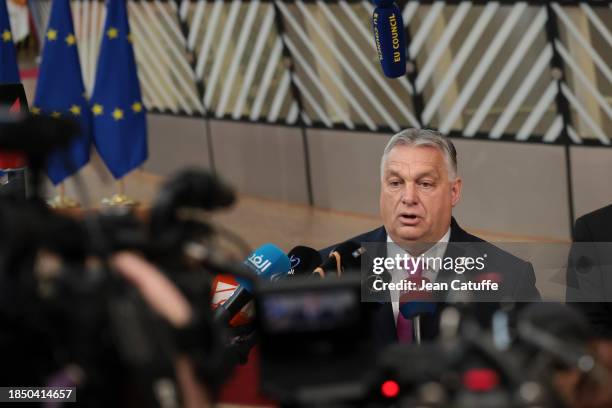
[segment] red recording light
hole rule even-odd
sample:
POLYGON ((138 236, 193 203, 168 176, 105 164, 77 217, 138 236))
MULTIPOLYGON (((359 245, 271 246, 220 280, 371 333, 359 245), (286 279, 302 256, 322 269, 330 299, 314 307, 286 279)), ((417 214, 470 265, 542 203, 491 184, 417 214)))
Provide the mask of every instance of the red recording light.
POLYGON ((468 390, 478 392, 486 392, 495 388, 499 383, 499 377, 497 372, 493 370, 481 368, 482 369, 470 369, 463 374, 463 384, 468 390))
POLYGON ((392 380, 388 380, 384 382, 383 382, 381 386, 381 392, 384 397, 389 398, 393 398, 397 396, 399 394, 400 388, 397 382, 392 380))

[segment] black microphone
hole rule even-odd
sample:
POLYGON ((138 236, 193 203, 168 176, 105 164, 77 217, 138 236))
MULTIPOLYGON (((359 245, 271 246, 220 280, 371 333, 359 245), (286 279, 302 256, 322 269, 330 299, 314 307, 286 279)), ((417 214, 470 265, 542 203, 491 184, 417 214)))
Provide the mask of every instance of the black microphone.
POLYGON ((235 202, 235 195, 232 189, 216 176, 205 170, 194 168, 188 168, 177 173, 170 177, 161 187, 150 211, 149 224, 149 234, 153 239, 155 246, 154 252, 178 252, 183 250, 175 246, 189 240, 194 236, 200 237, 212 235, 213 228, 202 215, 203 212, 228 207, 235 202))
POLYGON ((230 207, 235 201, 235 195, 232 189, 216 176, 206 170, 195 168, 188 168, 173 175, 162 185, 155 200, 151 213, 151 223, 155 227, 167 227, 166 222, 175 220, 178 215, 176 210, 182 207, 194 208, 211 211, 216 209, 230 207))
POLYGON ((383 72, 387 77, 396 78, 405 75, 406 71, 405 38, 403 20, 401 12, 398 6, 391 0, 374 0, 376 7, 374 11, 372 20, 376 47, 383 72))
POLYGON ((341 276, 345 269, 356 269, 360 267, 361 257, 366 251, 360 244, 353 241, 346 241, 335 248, 331 251, 328 258, 318 267, 313 272, 313 276, 323 277, 331 270, 335 269, 337 276, 341 276))
POLYGON ((311 247, 301 246, 296 246, 287 254, 291 264, 291 268, 287 274, 283 274, 275 275, 272 280, 292 278, 300 276, 310 276, 313 270, 322 264, 322 258, 319 252, 311 247))

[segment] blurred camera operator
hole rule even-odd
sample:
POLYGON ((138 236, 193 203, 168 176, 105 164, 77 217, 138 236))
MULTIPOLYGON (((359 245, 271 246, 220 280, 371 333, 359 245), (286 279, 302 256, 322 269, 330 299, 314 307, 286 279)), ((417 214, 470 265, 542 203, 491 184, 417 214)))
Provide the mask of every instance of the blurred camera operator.
MULTIPOLYGON (((177 287, 153 265, 135 253, 129 252, 122 252, 112 257, 111 263, 118 273, 134 286, 154 311, 168 321, 176 328, 185 328, 192 320, 193 312, 189 303, 177 287)), ((180 386, 183 399, 184 407, 206 407, 211 406, 210 394, 205 385, 199 381, 194 370, 193 363, 187 355, 177 355, 175 361, 176 377, 180 386)))
MULTIPOLYGON (((127 362, 121 351, 136 355, 141 352, 128 340, 129 347, 120 348, 119 343, 126 338, 147 336, 164 338, 170 332, 170 360, 174 373, 168 375, 176 383, 176 395, 173 391, 167 401, 179 400, 183 407, 207 407, 211 405, 213 391, 197 372, 197 364, 189 352, 178 344, 180 330, 189 331, 197 313, 184 294, 170 279, 155 266, 135 252, 123 251, 109 257, 109 264, 120 291, 139 297, 135 305, 143 304, 146 316, 151 314, 152 320, 148 321, 140 315, 135 318, 117 316, 103 311, 112 309, 109 293, 104 293, 97 299, 88 292, 85 299, 71 298, 66 301, 66 310, 54 304, 41 302, 33 291, 23 301, 32 304, 32 309, 15 310, 11 313, 4 296, 1 314, 4 325, 0 331, 0 351, 4 365, 0 383, 4 386, 29 387, 76 387, 76 402, 84 406, 153 406, 151 401, 158 400, 157 406, 177 406, 164 404, 163 392, 143 389, 143 381, 165 377, 154 371, 168 357, 155 355, 154 361, 139 371, 127 362), (117 332, 110 321, 114 319, 143 326, 117 332), (103 300, 102 307, 98 309, 99 299, 103 300), (156 394, 153 398, 146 393, 156 394), (166 330, 166 322, 171 330, 166 330), (84 321, 85 326, 77 324, 84 321)), ((50 254, 42 254, 40 261, 48 274, 58 270, 59 258, 50 254)), ((145 339, 141 346, 156 353, 166 350, 155 347, 159 339, 145 339)), ((129 308, 118 312, 127 314, 131 312, 129 308)), ((104 286, 95 290, 103 293, 104 286)), ((196 344, 200 337, 194 336, 196 344)))

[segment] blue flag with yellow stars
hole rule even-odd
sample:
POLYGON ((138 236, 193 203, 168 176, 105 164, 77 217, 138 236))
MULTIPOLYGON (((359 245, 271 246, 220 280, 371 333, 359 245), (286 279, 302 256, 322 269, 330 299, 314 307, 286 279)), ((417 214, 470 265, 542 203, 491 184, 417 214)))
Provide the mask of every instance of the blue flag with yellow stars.
POLYGON ((99 154, 115 178, 119 179, 135 168, 141 165, 147 158, 147 134, 146 119, 140 89, 128 20, 126 5, 126 0, 107 0, 107 12, 91 103, 93 115, 94 142, 99 154))
POLYGON ((79 123, 83 133, 74 140, 69 147, 53 153, 48 159, 47 174, 53 183, 57 184, 76 172, 88 162, 91 143, 91 115, 85 95, 85 90, 81 75, 81 71, 69 0, 53 0, 43 51, 42 58, 36 90, 34 103, 31 109, 31 114, 43 114, 55 117, 64 117, 73 119, 79 123))
POLYGON ((0 0, 0 72, 0 84, 11 83, 21 83, 17 63, 15 46, 12 40, 12 36, 9 17, 8 14, 6 0, 0 0))

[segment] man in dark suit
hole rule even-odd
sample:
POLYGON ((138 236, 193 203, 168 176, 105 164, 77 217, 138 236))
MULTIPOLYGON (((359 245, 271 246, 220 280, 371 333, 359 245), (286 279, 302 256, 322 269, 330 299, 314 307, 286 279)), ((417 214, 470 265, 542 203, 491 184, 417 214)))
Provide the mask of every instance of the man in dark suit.
MULTIPOLYGON (((367 255, 371 259, 378 256, 389 257, 406 255, 416 260, 420 255, 456 259, 469 255, 488 254, 486 270, 479 272, 493 272, 500 282, 502 289, 496 300, 509 298, 522 301, 539 299, 539 294, 535 286, 535 275, 531 265, 468 233, 461 228, 452 216, 452 210, 461 198, 462 181, 457 172, 457 157, 455 148, 451 141, 439 133, 431 130, 407 129, 393 136, 385 148, 381 162, 380 212, 383 223, 382 227, 350 239, 358 243, 381 243, 367 255)), ((372 328, 375 339, 380 346, 398 341, 407 341, 402 332, 404 324, 399 308, 401 294, 394 289, 383 294, 382 300, 370 303, 373 315, 372 328)), ((459 277, 469 280, 470 272, 461 276, 453 267, 440 266, 417 271, 430 282, 448 282, 459 277)), ((440 314, 443 304, 438 302, 435 312, 421 317, 421 339, 426 340, 435 338, 438 334, 440 314)), ((489 303, 476 303, 475 310, 478 320, 484 322, 490 318, 497 304, 489 303)), ((405 278, 406 271, 395 269, 386 277, 395 283, 405 278)), ((322 257, 327 257, 334 246, 321 250, 322 257)))
POLYGON ((574 239, 568 263, 566 301, 574 306, 584 314, 590 323, 596 336, 601 338, 612 339, 612 286, 612 204, 578 218, 575 223, 574 234, 574 239))
MULTIPOLYGON (((592 337, 589 348, 599 363, 612 372, 612 303, 612 243, 612 204, 577 218, 575 223, 573 241, 568 261, 567 276, 566 302, 584 314, 592 329, 592 337)), ((612 406, 612 392, 608 384, 602 385, 575 369, 564 377, 563 389, 568 398, 570 406, 580 408, 585 407, 592 408, 612 406)))

